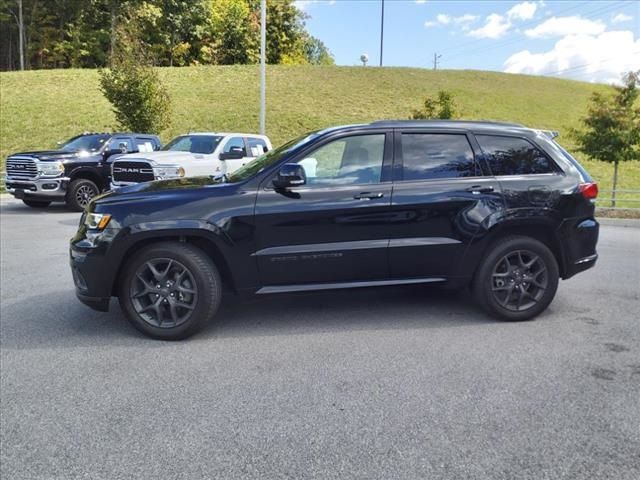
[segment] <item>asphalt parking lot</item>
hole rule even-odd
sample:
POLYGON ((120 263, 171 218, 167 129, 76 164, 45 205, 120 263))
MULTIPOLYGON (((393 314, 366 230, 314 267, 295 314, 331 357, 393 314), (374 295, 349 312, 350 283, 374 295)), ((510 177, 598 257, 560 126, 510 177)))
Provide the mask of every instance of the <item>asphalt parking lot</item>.
POLYGON ((421 286, 248 298, 226 298, 216 321, 204 332, 186 342, 170 343, 148 340, 127 324, 114 301, 110 314, 94 312, 76 301, 68 268, 67 245, 80 216, 58 207, 36 212, 13 200, 3 199, 0 209, 1 266, 0 365, 1 450, 0 475, 3 479, 232 478, 351 478, 632 479, 640 479, 640 228, 609 226, 602 227, 597 268, 561 283, 554 303, 537 321, 510 324, 494 321, 479 312, 466 296, 421 286))

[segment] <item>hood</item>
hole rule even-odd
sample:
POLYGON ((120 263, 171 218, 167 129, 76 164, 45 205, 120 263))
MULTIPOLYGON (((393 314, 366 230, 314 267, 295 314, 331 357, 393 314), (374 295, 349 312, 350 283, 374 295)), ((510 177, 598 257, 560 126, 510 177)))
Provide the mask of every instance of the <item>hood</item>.
POLYGON ((207 187, 222 188, 231 187, 232 184, 223 183, 221 179, 217 179, 210 176, 203 176, 199 177, 190 177, 141 183, 119 188, 98 196, 94 198, 93 202, 97 204, 116 203, 146 199, 150 197, 156 197, 160 196, 173 197, 177 195, 189 195, 189 192, 200 190, 207 187))
POLYGON ((43 161, 61 161, 92 157, 99 154, 95 153, 59 150, 46 150, 44 151, 35 151, 15 153, 9 156, 9 158, 14 157, 22 157, 20 156, 31 157, 43 161))
POLYGON ((136 153, 119 156, 117 160, 149 160, 157 162, 159 164, 169 164, 196 158, 203 158, 205 155, 178 151, 156 151, 152 152, 136 153))

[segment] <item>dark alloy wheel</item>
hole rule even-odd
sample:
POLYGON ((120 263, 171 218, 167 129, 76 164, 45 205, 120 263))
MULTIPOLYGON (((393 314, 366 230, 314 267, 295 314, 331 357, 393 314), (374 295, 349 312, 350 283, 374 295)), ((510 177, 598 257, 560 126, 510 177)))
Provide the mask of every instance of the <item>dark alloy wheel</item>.
POLYGON ((139 267, 135 274, 135 278, 131 285, 129 295, 136 312, 146 322, 155 327, 164 328, 171 328, 182 324, 189 319, 197 303, 198 293, 196 284, 193 275, 181 262, 168 258, 156 258, 147 261, 139 267))
POLYGON ((23 202, 26 205, 32 208, 43 209, 43 208, 47 208, 51 203, 50 201, 44 201, 30 200, 24 199, 23 202))
POLYGON ((177 340, 185 338, 202 329, 215 314, 219 306, 221 298, 221 282, 218 270, 210 258, 201 250, 190 244, 174 242, 164 242, 149 246, 135 253, 127 263, 120 279, 119 300, 122 308, 130 322, 143 333, 154 338, 169 340, 177 340))
POLYGON ((90 180, 86 179, 76 179, 71 182, 68 189, 66 200, 67 207, 75 211, 83 211, 92 199, 100 193, 98 186, 90 180))
POLYGON ((504 308, 514 311, 526 311, 537 303, 542 297, 548 285, 547 269, 539 255, 527 250, 515 250, 504 256, 497 262, 492 274, 492 290, 495 300, 504 308))
POLYGON ((473 293, 478 303, 491 314, 499 319, 514 321, 530 319, 542 312, 552 301, 557 289, 559 274, 557 263, 553 254, 546 245, 533 238, 516 236, 499 240, 481 263, 474 278, 473 293))

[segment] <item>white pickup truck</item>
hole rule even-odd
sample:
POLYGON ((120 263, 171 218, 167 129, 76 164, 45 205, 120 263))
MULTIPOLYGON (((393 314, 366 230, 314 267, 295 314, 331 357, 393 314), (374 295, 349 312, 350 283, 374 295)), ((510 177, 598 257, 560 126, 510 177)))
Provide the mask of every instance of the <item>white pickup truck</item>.
POLYGON ((113 189, 136 183, 173 178, 229 174, 271 149, 272 145, 266 136, 242 133, 191 133, 179 136, 171 141, 159 151, 142 151, 118 157, 111 165, 111 188, 113 189))

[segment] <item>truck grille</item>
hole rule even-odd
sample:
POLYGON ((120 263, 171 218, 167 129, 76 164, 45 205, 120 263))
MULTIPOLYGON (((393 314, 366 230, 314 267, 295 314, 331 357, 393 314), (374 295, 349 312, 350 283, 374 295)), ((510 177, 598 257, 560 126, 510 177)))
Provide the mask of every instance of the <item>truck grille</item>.
POLYGON ((112 169, 112 178, 115 183, 122 182, 145 182, 155 180, 152 166, 148 162, 140 161, 120 161, 116 160, 113 164, 112 169))
POLYGON ((13 179, 34 179, 38 174, 37 166, 34 160, 30 158, 8 158, 6 164, 6 174, 13 179))

